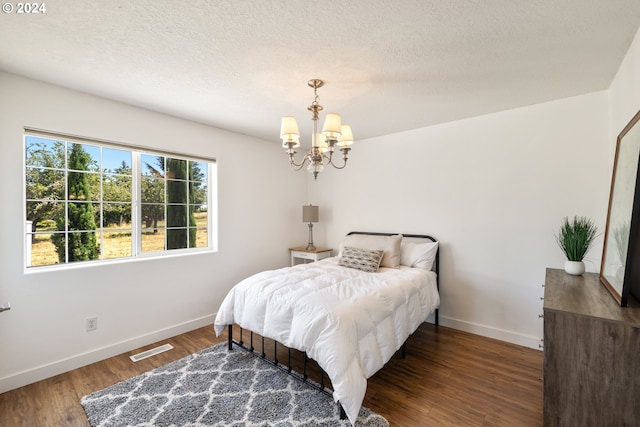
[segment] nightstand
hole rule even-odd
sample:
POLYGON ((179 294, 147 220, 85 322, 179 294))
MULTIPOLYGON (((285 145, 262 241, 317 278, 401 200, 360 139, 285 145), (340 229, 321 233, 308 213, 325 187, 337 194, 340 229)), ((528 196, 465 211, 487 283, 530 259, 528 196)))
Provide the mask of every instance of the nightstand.
POLYGON ((333 249, 327 248, 317 248, 313 250, 308 250, 304 247, 299 247, 289 248, 290 253, 291 257, 291 266, 298 264, 318 261, 322 259, 330 257, 333 249))

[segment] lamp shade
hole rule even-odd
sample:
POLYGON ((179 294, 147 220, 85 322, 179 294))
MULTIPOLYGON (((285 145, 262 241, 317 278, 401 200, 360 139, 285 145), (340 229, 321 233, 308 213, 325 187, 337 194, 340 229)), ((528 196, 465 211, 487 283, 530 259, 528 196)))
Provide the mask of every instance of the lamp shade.
POLYGON ((308 223, 318 222, 319 220, 319 208, 318 206, 310 205, 304 205, 303 208, 303 222, 308 223))
POLYGON ((352 133, 352 131, 349 125, 342 125, 341 128, 341 135, 339 139, 338 140, 338 145, 341 146, 347 146, 353 144, 354 140, 352 133))
POLYGON ((324 123, 322 130, 322 133, 326 136, 328 140, 336 140, 340 137, 341 133, 341 119, 339 114, 334 113, 330 113, 326 115, 324 123))
POLYGON ((297 136, 299 139, 299 131, 297 123, 295 117, 290 116, 286 116, 282 118, 280 136, 283 140, 287 140, 293 136, 297 136))
POLYGON ((294 145, 292 146, 296 148, 300 146, 299 137, 298 135, 290 134, 287 135, 284 135, 286 136, 282 138, 282 147, 285 148, 289 148, 289 144, 291 141, 294 145))

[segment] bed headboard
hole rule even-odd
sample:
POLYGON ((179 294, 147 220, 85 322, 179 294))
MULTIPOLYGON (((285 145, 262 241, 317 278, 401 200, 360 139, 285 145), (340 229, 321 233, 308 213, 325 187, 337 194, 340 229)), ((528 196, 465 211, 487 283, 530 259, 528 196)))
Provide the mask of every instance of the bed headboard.
MULTIPOLYGON (((351 231, 346 235, 367 235, 390 236, 395 235, 402 234, 403 238, 407 238, 419 240, 421 239, 428 240, 433 242, 437 242, 438 240, 431 236, 427 235, 396 233, 367 232, 355 231, 351 231)), ((440 247, 436 253, 434 267, 434 271, 437 275, 437 280, 438 288, 439 290, 439 259, 440 247)))

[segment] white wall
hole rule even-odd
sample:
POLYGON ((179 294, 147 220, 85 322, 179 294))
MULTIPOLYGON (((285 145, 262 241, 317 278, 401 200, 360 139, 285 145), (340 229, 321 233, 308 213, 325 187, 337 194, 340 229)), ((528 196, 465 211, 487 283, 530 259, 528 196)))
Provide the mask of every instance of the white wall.
MULTIPOLYGON (((351 230, 432 234, 441 241, 441 324, 537 348, 542 334, 542 286, 546 267, 562 268, 565 260, 554 238, 563 216, 584 215, 591 217, 604 230, 609 188, 608 154, 607 93, 602 91, 575 97, 357 142, 353 147, 347 168, 341 171, 329 170, 309 185, 311 199, 321 207, 324 235, 317 234, 318 240, 335 248, 344 234, 351 230)), ((599 268, 602 241, 588 254, 587 269, 599 268)))
POLYGON ((610 123, 609 135, 611 158, 611 168, 613 164, 613 158, 615 154, 615 147, 618 135, 640 109, 640 29, 639 29, 609 89, 610 123))
POLYGON ((2 152, 0 159, 0 192, 2 199, 0 213, 0 303, 11 302, 12 310, 0 314, 0 392, 213 322, 213 315, 230 287, 240 279, 256 271, 288 265, 288 248, 306 240, 306 228, 290 226, 300 223, 300 206, 306 202, 306 179, 293 179, 284 152, 275 144, 95 97, 5 73, 0 73, 0 136, 2 152), (219 252, 42 273, 23 274, 23 126, 216 158, 218 162, 219 252), (85 318, 98 316, 98 330, 85 333, 85 318))

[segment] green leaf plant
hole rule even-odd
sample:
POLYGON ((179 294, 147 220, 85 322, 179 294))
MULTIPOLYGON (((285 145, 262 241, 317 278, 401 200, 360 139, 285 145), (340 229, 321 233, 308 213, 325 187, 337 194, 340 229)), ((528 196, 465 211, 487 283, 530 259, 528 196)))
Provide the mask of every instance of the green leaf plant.
POLYGON ((597 227, 592 220, 586 217, 576 216, 570 221, 566 216, 562 221, 558 235, 556 237, 557 242, 569 261, 582 261, 587 253, 592 247, 597 236, 597 227))

